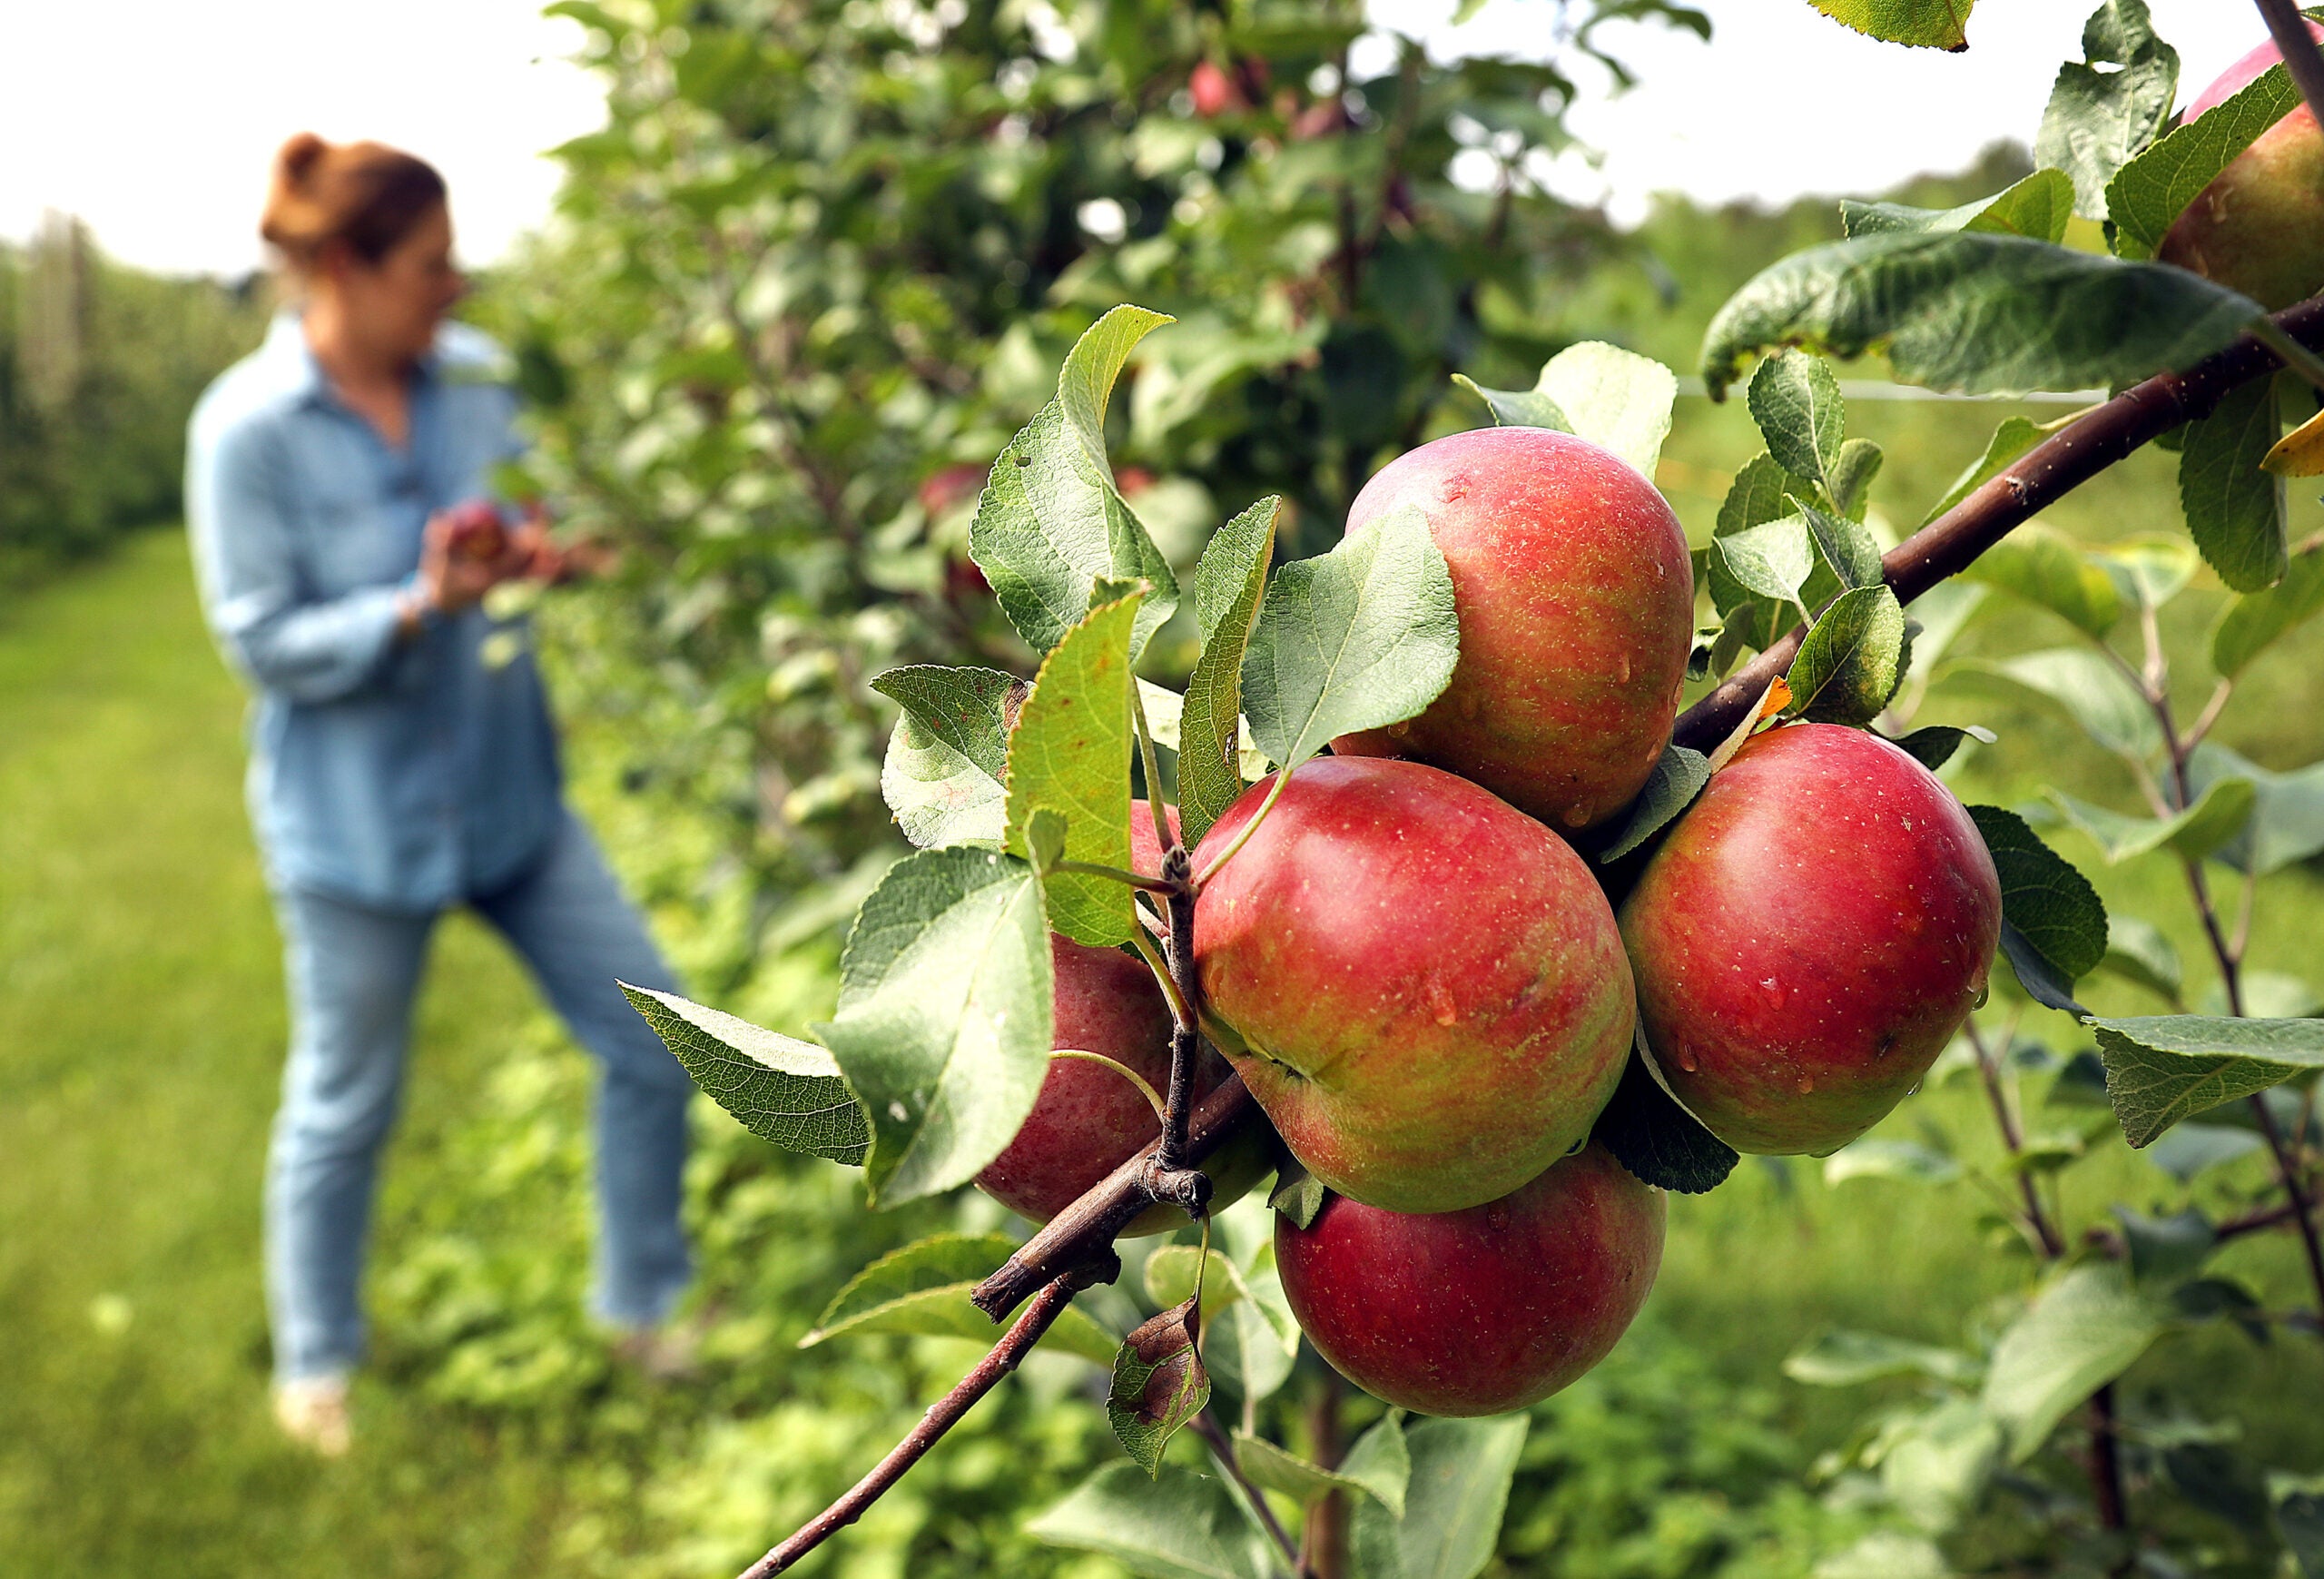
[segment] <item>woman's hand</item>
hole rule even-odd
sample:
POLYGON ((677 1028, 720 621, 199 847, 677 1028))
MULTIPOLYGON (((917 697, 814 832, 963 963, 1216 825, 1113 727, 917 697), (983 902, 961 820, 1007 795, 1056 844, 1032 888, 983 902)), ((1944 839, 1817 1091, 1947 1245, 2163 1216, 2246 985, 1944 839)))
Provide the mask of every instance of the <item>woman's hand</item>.
POLYGON ((418 594, 405 608, 399 628, 407 636, 415 633, 425 612, 456 613, 477 603, 497 583, 527 572, 536 548, 522 528, 512 533, 488 501, 471 500, 431 515, 423 530, 418 594))

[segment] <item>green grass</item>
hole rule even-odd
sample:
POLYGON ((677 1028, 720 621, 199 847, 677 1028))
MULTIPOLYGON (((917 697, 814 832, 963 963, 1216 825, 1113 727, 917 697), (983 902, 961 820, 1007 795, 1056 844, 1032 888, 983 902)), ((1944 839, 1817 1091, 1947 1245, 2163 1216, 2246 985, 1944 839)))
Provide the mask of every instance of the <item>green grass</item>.
MULTIPOLYGON (((276 936, 241 804, 240 696, 202 633, 181 539, 158 533, 132 540, 116 558, 0 609, 0 1574, 33 1575, 488 1575, 526 1571, 558 1510, 556 1465, 497 1445, 491 1432, 383 1386, 360 1391, 366 1451, 323 1466, 281 1446, 265 1408, 265 1337, 257 1270, 260 1165, 285 1038, 276 936)), ((489 1067, 495 1031, 525 1013, 526 988, 494 946, 463 923, 445 929, 424 1002, 407 1119, 389 1165, 385 1219, 406 1216, 408 1198, 448 1185, 428 1169, 430 1149, 489 1067)))

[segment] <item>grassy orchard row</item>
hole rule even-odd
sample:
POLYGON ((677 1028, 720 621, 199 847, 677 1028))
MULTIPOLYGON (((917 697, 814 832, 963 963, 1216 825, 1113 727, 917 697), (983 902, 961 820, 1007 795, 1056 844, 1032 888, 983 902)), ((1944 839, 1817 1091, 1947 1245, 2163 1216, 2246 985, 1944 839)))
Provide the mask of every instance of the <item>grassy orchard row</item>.
MULTIPOLYGON (((1893 1108, 1978 1002, 1997 942, 2030 992, 2063 1005, 2105 921, 2093 895, 2008 813, 1965 814, 1930 773, 1962 734, 1930 730, 1893 744, 1866 731, 1903 682, 1912 635, 1862 515, 1878 450, 1847 439, 1829 367, 1793 351, 1766 359, 1749 391, 1769 451, 1743 471, 1698 563, 1644 476, 1669 421, 1669 373, 1607 347, 1576 347, 1531 392, 1478 391, 1507 426, 1439 442, 1391 465, 1364 493, 1337 549, 1267 575, 1275 507, 1258 505, 1216 534, 1192 588, 1203 653, 1183 698, 1132 680, 1132 666, 1182 593, 1115 484, 1103 450, 1104 409, 1131 348, 1161 317, 1118 308, 1068 357, 1056 398, 994 464, 970 538, 977 562, 1019 633, 1046 657, 1032 686, 993 670, 897 670, 876 685, 903 706, 882 789, 920 853, 891 872, 858 917, 824 1052, 685 1003, 640 999, 709 1090, 769 1138, 863 1165, 876 1200, 923 1195, 974 1179, 1036 1219, 1081 1199, 1162 1133, 1143 1187, 1200 1209, 1208 1183, 1176 1184, 1186 1109, 1212 1081, 1195 1031, 1207 1031, 1288 1146, 1273 1258, 1285 1313, 1332 1364, 1389 1402, 1439 1415, 1493 1414, 1544 1396, 1602 1357, 1643 1299, 1660 1250, 1660 1187, 1709 1188, 1745 1150, 1830 1152, 1893 1108), (1718 672, 1799 618, 1810 627, 1784 675, 1708 755, 1668 745, 1684 672, 1718 672), (1690 626, 1699 581, 1723 618, 1699 639, 1690 626), (1175 786, 1181 844, 1154 809, 1175 786)), ((1777 265, 1728 304, 1705 349, 1713 390, 1770 341, 1888 349, 1898 370, 1950 387, 2072 386, 2187 363, 2255 324, 2254 303, 2179 271, 2063 252, 2038 200, 2088 173, 2050 171, 1967 211, 1853 215, 1852 240, 1777 265)), ((1169 1433, 1204 1407, 1202 1255, 1187 1298, 1132 1334, 1117 1359, 1112 1417, 1126 1447, 1151 1470, 1169 1433)), ((2108 1021, 2110 1055, 2188 1060, 2182 1079, 2268 1084, 2304 1061, 2299 1031, 2108 1021)), ((2201 528, 2196 540, 2235 586, 2265 555, 2248 515, 2201 528)), ((906 1250, 841 1296, 904 1306, 940 1290, 906 1250)), ((1002 1372, 1054 1316, 1056 1284, 980 1371, 1002 1372)), ((911 1442, 818 1525, 842 1524, 926 1446, 911 1442)), ((1220 1200, 1274 1165, 1248 1153, 1216 1169, 1220 1200)), ((2000 439, 1946 507, 2008 464, 2000 439)), ((1227 1266, 1237 1292, 1264 1306, 1257 1265, 1227 1266)))

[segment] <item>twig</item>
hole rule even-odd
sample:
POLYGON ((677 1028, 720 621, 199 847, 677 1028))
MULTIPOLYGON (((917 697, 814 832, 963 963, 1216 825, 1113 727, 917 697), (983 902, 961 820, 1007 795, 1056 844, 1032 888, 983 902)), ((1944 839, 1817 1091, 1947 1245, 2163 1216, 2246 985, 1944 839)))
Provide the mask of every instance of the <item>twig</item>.
MULTIPOLYGON (((1147 1165, 1158 1149, 1158 1140, 1118 1167, 1108 1178, 1059 1213, 972 1293, 972 1302, 998 1321, 1029 1292, 1085 1259, 1108 1253, 1114 1238, 1153 1200, 1142 1183, 1147 1165)), ((1195 1106, 1188 1123, 1184 1160, 1188 1166, 1201 1162, 1244 1124, 1256 1120, 1259 1108, 1237 1077, 1231 1075, 1195 1106)))
POLYGON ((2306 23, 2290 0, 2257 0, 2258 7, 2294 82, 2319 128, 2324 128, 2324 57, 2306 23))
POLYGON ((764 1579, 786 1570, 843 1527, 854 1522, 1005 1376, 1012 1371, 1064 1310, 1078 1289, 1098 1280, 1095 1266, 1084 1266, 1058 1278, 1044 1287, 991 1350, 953 1389, 930 1407, 918 1425, 858 1484, 820 1515, 743 1572, 739 1579, 764 1579))
POLYGON ((1191 1424, 1209 1446, 1215 1457, 1246 1495, 1272 1540, 1295 1574, 1299 1560, 1298 1553, 1265 1499, 1263 1492, 1249 1480, 1240 1465, 1230 1436, 1206 1406, 1196 1415, 1191 1424))
MULTIPOLYGON (((2036 447, 1883 558, 1885 578, 1901 601, 1907 602, 1964 569, 2011 531, 2069 491, 2172 428, 2206 414, 2231 390, 2275 370, 2280 360, 2256 339, 2248 336, 2182 373, 2160 374, 2092 410, 2036 447)), ((1722 740, 1795 657, 1803 632, 1796 627, 1683 713, 1673 734, 1676 744, 1705 751, 1722 740)), ((2324 298, 2313 298, 2274 316, 2274 324, 2306 346, 2324 342, 2324 298)))

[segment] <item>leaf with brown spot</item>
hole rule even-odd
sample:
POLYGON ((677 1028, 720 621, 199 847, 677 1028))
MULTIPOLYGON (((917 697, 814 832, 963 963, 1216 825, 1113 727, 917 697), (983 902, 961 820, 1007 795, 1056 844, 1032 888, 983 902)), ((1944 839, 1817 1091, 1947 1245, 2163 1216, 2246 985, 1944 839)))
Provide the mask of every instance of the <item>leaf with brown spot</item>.
POLYGON ((1116 1436, 1133 1460, 1150 1474, 1158 1474, 1162 1452, 1169 1437, 1207 1404, 1211 1387, 1196 1346, 1200 1324, 1196 1296, 1148 1319, 1129 1333, 1116 1357, 1107 1412, 1116 1436))

